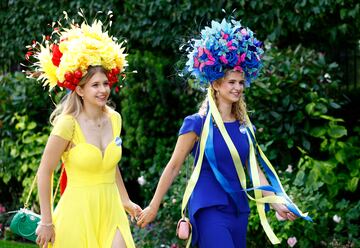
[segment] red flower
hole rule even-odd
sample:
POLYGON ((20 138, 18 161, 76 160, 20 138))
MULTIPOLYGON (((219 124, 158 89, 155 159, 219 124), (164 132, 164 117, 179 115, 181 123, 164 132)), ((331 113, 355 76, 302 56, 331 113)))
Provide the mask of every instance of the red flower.
POLYGON ((26 53, 25 56, 26 60, 29 60, 31 58, 29 57, 33 55, 33 52, 30 51, 26 53))
POLYGON ((58 67, 60 63, 62 55, 62 54, 59 49, 59 46, 55 44, 53 44, 52 47, 52 56, 53 54, 52 60, 53 64, 58 67))

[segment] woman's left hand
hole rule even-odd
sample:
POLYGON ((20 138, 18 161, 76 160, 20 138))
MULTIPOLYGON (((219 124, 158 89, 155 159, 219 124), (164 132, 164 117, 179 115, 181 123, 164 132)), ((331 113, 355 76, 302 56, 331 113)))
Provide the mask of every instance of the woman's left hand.
POLYGON ((137 220, 137 217, 141 214, 142 210, 142 208, 141 207, 130 200, 128 202, 124 203, 123 204, 124 208, 131 217, 131 221, 135 220, 133 219, 137 220))
POLYGON ((272 208, 284 219, 289 219, 287 220, 293 221, 298 217, 288 209, 284 204, 274 203, 270 205, 272 206, 272 208))

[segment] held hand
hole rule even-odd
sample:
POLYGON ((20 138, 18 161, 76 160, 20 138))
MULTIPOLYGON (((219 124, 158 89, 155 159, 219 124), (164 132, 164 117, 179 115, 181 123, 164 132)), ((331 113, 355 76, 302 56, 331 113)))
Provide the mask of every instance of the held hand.
POLYGON ((146 226, 156 218, 157 213, 157 209, 156 209, 153 207, 149 206, 145 208, 140 215, 138 220, 136 224, 142 228, 144 228, 146 226))
POLYGON ((283 204, 274 203, 270 205, 272 206, 272 208, 276 211, 279 216, 285 220, 287 219, 291 221, 293 221, 298 217, 293 213, 283 204))
POLYGON ((39 223, 39 224, 36 230, 37 237, 36 242, 41 248, 47 248, 49 243, 51 243, 53 244, 55 240, 55 232, 54 227, 51 223, 50 225, 39 223))
POLYGON ((141 213, 142 212, 142 208, 141 207, 130 200, 122 205, 124 205, 124 208, 131 217, 131 221, 136 220, 137 218, 141 213))

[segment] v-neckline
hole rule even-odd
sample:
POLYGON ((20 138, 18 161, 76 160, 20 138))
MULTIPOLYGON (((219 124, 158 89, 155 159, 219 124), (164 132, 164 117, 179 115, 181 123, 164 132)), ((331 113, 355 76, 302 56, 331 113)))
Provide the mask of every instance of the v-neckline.
POLYGON ((107 149, 112 142, 114 141, 115 137, 115 132, 113 122, 113 114, 111 113, 109 117, 107 118, 109 118, 112 131, 112 138, 110 142, 106 145, 104 150, 103 152, 100 148, 93 144, 88 142, 81 128, 80 124, 76 118, 74 117, 73 117, 75 122, 78 127, 80 131, 80 136, 81 134, 83 143, 89 145, 93 147, 100 152, 102 160, 104 159, 107 149))

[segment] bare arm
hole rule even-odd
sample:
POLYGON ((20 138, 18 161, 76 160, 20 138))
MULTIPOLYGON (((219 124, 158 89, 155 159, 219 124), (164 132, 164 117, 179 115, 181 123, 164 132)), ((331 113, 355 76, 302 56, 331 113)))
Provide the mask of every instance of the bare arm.
MULTIPOLYGON (((46 224, 52 223, 51 208, 51 177, 59 161, 69 142, 66 140, 57 136, 51 135, 48 140, 43 154, 37 174, 38 187, 40 204, 41 214, 41 223, 46 224)), ((53 228, 46 226, 42 226, 40 225, 37 231, 38 237, 37 241, 40 246, 47 247, 47 242, 54 241, 55 235, 53 228)))
POLYGON ((190 152, 193 147, 196 140, 197 136, 194 132, 190 132, 183 135, 179 135, 174 151, 170 160, 166 166, 161 176, 154 195, 148 207, 144 210, 140 216, 138 223, 142 227, 146 226, 150 222, 154 220, 162 200, 164 196, 170 187, 172 183, 178 174, 187 156, 190 152))
MULTIPOLYGON (((292 221, 296 219, 298 217, 290 211, 288 209, 284 204, 274 203, 271 204, 272 207, 282 218, 291 220, 292 221)), ((260 184, 263 185, 269 185, 269 183, 266 177, 258 164, 257 166, 260 180, 260 184)), ((270 191, 263 190, 262 192, 263 196, 268 196, 275 195, 275 193, 270 191)))
POLYGON ((121 199, 122 202, 125 209, 131 216, 133 218, 140 214, 141 210, 142 211, 141 207, 131 201, 129 197, 122 178, 119 167, 116 167, 116 182, 121 199))

